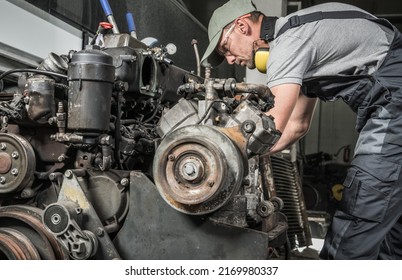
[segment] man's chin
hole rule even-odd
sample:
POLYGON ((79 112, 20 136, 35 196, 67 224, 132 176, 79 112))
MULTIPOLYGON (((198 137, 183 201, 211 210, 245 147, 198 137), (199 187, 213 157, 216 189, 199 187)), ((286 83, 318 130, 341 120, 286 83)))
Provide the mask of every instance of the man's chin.
POLYGON ((255 63, 251 62, 246 65, 248 69, 250 69, 251 70, 256 68, 256 67, 255 63))
POLYGON ((237 64, 243 67, 247 67, 249 69, 255 69, 256 67, 254 61, 250 60, 243 60, 245 61, 241 61, 241 62, 237 64))

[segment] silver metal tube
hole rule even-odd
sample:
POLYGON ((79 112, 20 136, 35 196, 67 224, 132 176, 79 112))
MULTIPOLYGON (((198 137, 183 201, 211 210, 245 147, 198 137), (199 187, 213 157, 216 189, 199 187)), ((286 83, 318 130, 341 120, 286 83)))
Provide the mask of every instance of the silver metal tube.
POLYGON ((198 41, 195 39, 193 39, 191 43, 193 45, 196 57, 197 69, 197 76, 200 76, 201 74, 201 67, 199 54, 198 49, 198 41))
POLYGON ((120 33, 113 15, 108 15, 107 18, 109 23, 113 25, 113 26, 112 30, 114 34, 118 34, 120 33))

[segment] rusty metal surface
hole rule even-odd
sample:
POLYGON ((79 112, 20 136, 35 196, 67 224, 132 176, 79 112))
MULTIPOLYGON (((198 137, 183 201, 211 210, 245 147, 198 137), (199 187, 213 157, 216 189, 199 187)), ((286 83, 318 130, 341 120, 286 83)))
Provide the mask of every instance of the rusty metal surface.
POLYGON ((10 228, 0 228, 0 241, 3 245, 3 251, 8 258, 19 260, 37 260, 41 259, 39 254, 36 248, 29 238, 18 231, 14 229, 10 228))
POLYGON ((262 186, 267 198, 277 197, 272 170, 272 164, 269 155, 261 155, 260 158, 259 166, 261 177, 261 182, 262 186))
POLYGON ((225 164, 222 159, 223 157, 213 146, 206 141, 197 144, 194 140, 194 143, 188 143, 176 144, 171 150, 167 151, 168 155, 168 160, 166 163, 166 174, 167 184, 162 186, 163 190, 175 200, 180 203, 192 205, 202 203, 211 199, 219 192, 226 174, 224 168, 225 164))
POLYGON ((204 126, 187 126, 174 131, 167 135, 158 148, 154 160, 154 165, 153 174, 156 185, 163 198, 177 210, 187 214, 200 215, 210 213, 217 210, 227 202, 239 188, 242 180, 241 179, 244 171, 242 162, 242 158, 238 150, 230 140, 222 133, 212 127, 204 126), (189 169, 190 173, 193 171, 199 175, 194 176, 186 174, 186 168, 190 165, 189 169), (199 176, 201 172, 203 175, 199 176))
POLYGON ((34 259, 45 259, 49 260, 56 259, 68 259, 67 254, 56 240, 45 228, 41 221, 42 210, 36 208, 23 205, 19 205, 15 206, 8 206, 0 208, 0 230, 2 230, 2 235, 0 239, 8 245, 5 247, 0 248, 0 250, 15 252, 10 255, 5 254, 5 256, 11 256, 18 257, 14 253, 29 250, 28 256, 34 259), (13 232, 13 236, 20 236, 20 243, 13 242, 11 237, 3 234, 5 232, 13 232), (36 250, 37 254, 32 251, 36 250))
POLYGON ((274 96, 270 90, 266 85, 260 84, 239 83, 236 83, 235 90, 236 93, 249 93, 257 95, 259 98, 265 102, 270 104, 271 109, 274 105, 274 96))

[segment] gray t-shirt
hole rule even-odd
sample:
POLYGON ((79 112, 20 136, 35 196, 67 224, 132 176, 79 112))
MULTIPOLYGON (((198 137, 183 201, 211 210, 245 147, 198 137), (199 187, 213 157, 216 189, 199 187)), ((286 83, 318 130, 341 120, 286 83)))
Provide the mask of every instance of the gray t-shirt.
MULTIPOLYGON (((393 31, 372 21, 364 19, 324 19, 299 26, 288 30, 270 43, 270 55, 267 65, 268 86, 271 87, 282 84, 291 83, 302 84, 303 79, 326 76, 344 75, 370 74, 378 69, 386 55, 393 38, 393 31)), ((278 19, 275 26, 276 33, 287 22, 289 17, 296 15, 301 15, 318 11, 358 10, 365 12, 353 6, 339 3, 327 3, 308 8, 278 19)))

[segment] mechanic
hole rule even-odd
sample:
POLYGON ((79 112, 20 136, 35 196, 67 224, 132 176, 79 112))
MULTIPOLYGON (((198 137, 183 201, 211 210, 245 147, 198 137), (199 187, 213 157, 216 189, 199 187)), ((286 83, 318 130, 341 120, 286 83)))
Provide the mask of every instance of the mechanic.
POLYGON ((326 3, 300 10, 285 17, 268 17, 258 11, 250 0, 232 0, 215 10, 209 22, 208 32, 210 43, 202 59, 202 64, 217 67, 225 58, 229 64, 237 64, 266 73, 266 83, 275 97, 275 107, 268 112, 275 118, 276 126, 283 134, 270 153, 281 151, 305 135, 309 127, 317 100, 332 101, 342 98, 357 115, 356 128, 359 134, 354 156, 344 182, 344 190, 341 203, 333 218, 320 254, 320 259, 402 259, 402 180, 401 174, 402 153, 402 34, 385 19, 380 19, 354 6, 338 3, 326 3))

